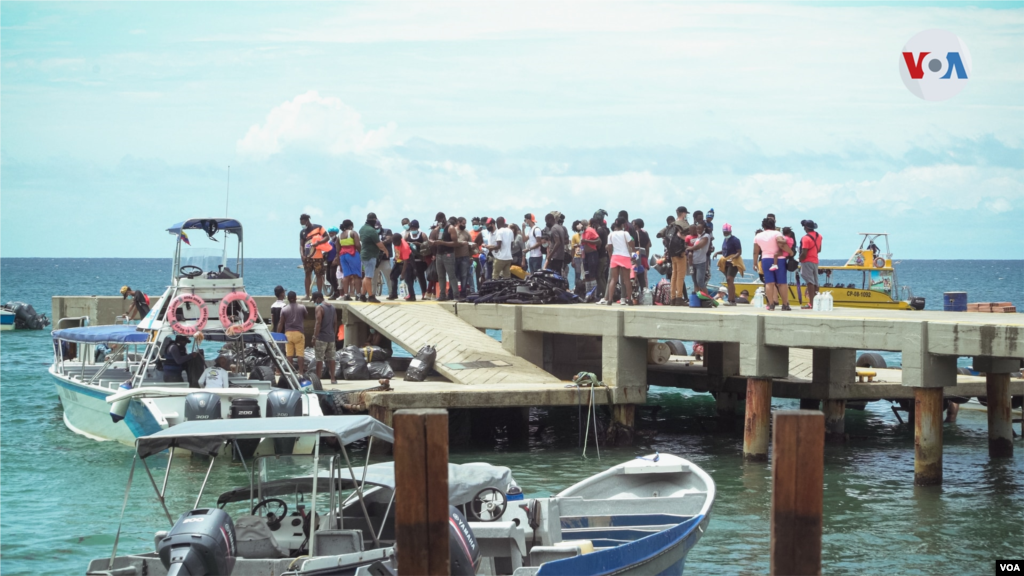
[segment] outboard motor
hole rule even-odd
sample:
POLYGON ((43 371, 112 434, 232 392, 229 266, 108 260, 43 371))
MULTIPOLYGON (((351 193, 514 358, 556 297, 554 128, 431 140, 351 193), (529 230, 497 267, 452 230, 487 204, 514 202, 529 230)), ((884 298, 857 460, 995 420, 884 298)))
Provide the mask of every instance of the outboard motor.
POLYGON ((182 515, 170 531, 157 545, 157 552, 169 576, 187 576, 230 575, 233 568, 236 542, 234 525, 229 515, 221 509, 210 508, 193 510, 182 515))
MULTIPOLYGON (((254 418, 261 418, 261 412, 258 400, 254 398, 236 398, 231 401, 229 412, 229 419, 254 418)), ((237 456, 243 460, 252 458, 259 444, 260 439, 250 439, 248 440, 238 440, 234 443, 238 445, 237 456)))
POLYGON ((33 306, 24 302, 9 302, 3 306, 15 314, 15 328, 20 329, 24 329, 41 330, 51 323, 45 314, 37 314, 33 306))
POLYGON ((184 411, 185 421, 200 420, 209 420, 222 419, 222 411, 221 400, 219 395, 207 392, 194 392, 186 395, 184 411))
POLYGON ((923 310, 925 307, 925 297, 913 297, 909 303, 912 309, 917 310, 923 310))
POLYGON ((454 506, 449 505, 449 534, 450 572, 452 576, 475 576, 481 560, 481 555, 478 542, 470 527, 468 522, 461 512, 454 506))
MULTIPOLYGON (((280 389, 268 393, 266 418, 302 416, 302 394, 298 390, 290 389, 286 390, 280 389)), ((295 438, 274 438, 275 454, 292 454, 296 440, 295 438)))

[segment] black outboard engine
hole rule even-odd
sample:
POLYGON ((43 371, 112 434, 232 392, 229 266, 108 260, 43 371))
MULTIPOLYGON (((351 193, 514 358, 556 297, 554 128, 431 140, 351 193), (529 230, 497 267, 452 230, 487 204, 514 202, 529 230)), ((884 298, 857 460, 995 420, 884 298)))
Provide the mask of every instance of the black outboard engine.
MULTIPOLYGON (((293 389, 279 389, 268 393, 266 418, 302 416, 302 393, 293 389)), ((274 438, 275 454, 292 454, 296 440, 295 438, 274 438)))
POLYGON ((23 302, 9 302, 3 306, 15 314, 15 328, 22 329, 41 330, 51 323, 44 314, 38 314, 31 305, 23 302))
MULTIPOLYGON (((258 400, 254 398, 236 398, 231 401, 229 412, 229 419, 254 418, 261 418, 261 412, 258 400)), ((236 455, 243 460, 252 458, 259 444, 260 439, 236 440, 238 448, 236 455)))
POLYGON ((477 540, 470 527, 468 522, 461 512, 454 506, 449 506, 449 534, 450 572, 452 576, 475 576, 481 560, 481 554, 477 540))
POLYGON ((234 525, 229 515, 221 509, 212 508, 193 510, 182 515, 167 535, 157 544, 157 552, 169 576, 187 576, 230 575, 233 568, 233 560, 236 542, 234 525))
POLYGON ((912 309, 917 310, 923 310, 925 307, 925 297, 913 297, 909 303, 912 309))
POLYGON ((184 415, 186 421, 199 420, 211 420, 222 419, 222 413, 221 400, 219 395, 207 392, 194 392, 187 395, 185 401, 184 415))

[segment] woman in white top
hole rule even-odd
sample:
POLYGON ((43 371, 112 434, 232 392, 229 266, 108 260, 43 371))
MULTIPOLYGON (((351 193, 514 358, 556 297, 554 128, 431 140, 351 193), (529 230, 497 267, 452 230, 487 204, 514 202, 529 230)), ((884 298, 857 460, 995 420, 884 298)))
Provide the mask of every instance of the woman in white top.
POLYGON ((630 256, 634 249, 634 244, 631 236, 625 230, 624 219, 620 218, 613 222, 612 231, 609 235, 606 249, 610 257, 610 268, 607 288, 605 294, 605 298, 601 300, 599 304, 611 305, 614 298, 615 287, 621 278, 623 290, 619 304, 626 304, 628 296, 627 290, 630 285, 630 273, 632 265, 630 256))

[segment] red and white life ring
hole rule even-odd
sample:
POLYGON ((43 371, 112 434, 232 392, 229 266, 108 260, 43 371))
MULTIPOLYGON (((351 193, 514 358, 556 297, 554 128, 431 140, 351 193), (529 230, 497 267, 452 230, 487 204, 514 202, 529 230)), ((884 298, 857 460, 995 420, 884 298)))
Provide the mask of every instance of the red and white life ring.
POLYGON ((231 330, 234 332, 245 332, 251 329, 255 322, 257 314, 256 304, 253 298, 244 292, 232 292, 223 298, 220 303, 219 310, 219 314, 220 320, 225 330, 231 330), (248 314, 247 318, 241 325, 237 325, 232 322, 228 314, 228 308, 231 303, 240 300, 244 301, 248 309, 248 314))
POLYGON ((204 328, 208 320, 208 312, 205 301, 201 298, 193 294, 182 294, 172 300, 167 309, 165 318, 169 320, 172 330, 179 334, 187 336, 193 336, 204 328), (193 324, 187 324, 177 319, 176 312, 179 306, 187 302, 193 304, 199 307, 199 319, 193 324))

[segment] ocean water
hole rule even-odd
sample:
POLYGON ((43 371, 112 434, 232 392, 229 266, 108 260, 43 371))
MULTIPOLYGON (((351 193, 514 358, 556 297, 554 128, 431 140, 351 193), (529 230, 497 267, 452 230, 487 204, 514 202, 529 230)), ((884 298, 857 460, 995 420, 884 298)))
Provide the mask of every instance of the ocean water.
MULTIPOLYGON (((823 572, 829 574, 992 574, 995 559, 1024 557, 1024 442, 1017 438, 1013 459, 989 461, 985 413, 962 410, 957 423, 944 425, 944 485, 921 489, 913 487, 914 431, 898 422, 886 402, 875 402, 864 411, 847 411, 848 444, 825 447, 823 572)), ((92 441, 71 433, 63 424, 58 397, 46 371, 51 359, 48 332, 4 332, 0 342, 0 574, 83 574, 88 560, 110 555, 131 459, 131 450, 119 445, 92 441)), ((533 409, 529 446, 516 449, 500 438, 494 444, 452 449, 453 462, 485 461, 509 466, 528 497, 552 494, 611 465, 655 450, 685 456, 707 470, 717 482, 718 494, 709 531, 687 559, 688 574, 763 574, 768 572, 771 469, 767 464, 743 464, 741 433, 716 433, 714 401, 710 395, 652 386, 648 403, 662 407, 654 421, 649 411, 640 411, 638 426, 650 438, 628 448, 601 448, 601 459, 591 447, 585 459, 578 448, 575 409, 533 409)), ((168 260, 2 259, 0 263, 0 301, 25 300, 48 314, 52 294, 114 294, 125 283, 157 295, 167 283, 171 269, 168 260)), ((1011 301, 1024 311, 1024 261, 905 261, 899 265, 900 279, 937 309, 942 291, 967 290, 972 301, 1011 301)), ((153 533, 168 525, 141 468, 133 484, 119 547, 121 551, 152 550, 153 533)), ((252 293, 267 294, 279 283, 291 289, 301 286, 302 277, 293 260, 247 260, 247 284, 252 293)), ((176 458, 172 466, 168 505, 174 515, 187 511, 206 470, 206 461, 176 458)), ((249 483, 240 464, 215 467, 203 503, 210 505, 221 491, 249 483)), ((153 461, 153 475, 163 475, 165 463, 153 461)), ((775 400, 773 408, 796 407, 793 401, 775 400)))

